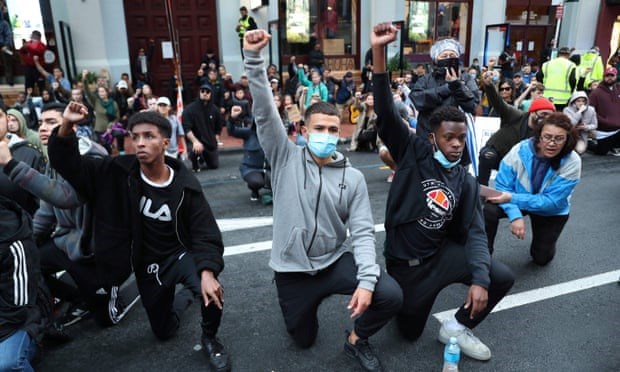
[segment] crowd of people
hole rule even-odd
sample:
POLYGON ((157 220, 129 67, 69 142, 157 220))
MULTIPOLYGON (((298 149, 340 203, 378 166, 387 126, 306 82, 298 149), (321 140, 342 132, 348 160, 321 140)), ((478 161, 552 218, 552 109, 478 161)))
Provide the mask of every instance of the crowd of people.
POLYGON ((530 217, 533 238, 529 251, 535 264, 547 265, 556 253, 556 244, 570 213, 570 197, 581 175, 581 153, 620 155, 620 86, 616 66, 604 66, 599 54, 580 59, 567 48, 560 48, 557 58, 517 66, 511 47, 482 67, 476 59, 468 69, 462 67, 463 45, 451 38, 436 41, 430 50, 431 66, 420 65, 398 77, 389 75, 385 63, 385 47, 396 39, 398 31, 389 22, 374 26, 360 87, 349 70, 338 80, 325 65, 317 42, 307 66, 290 59, 286 83, 275 65, 266 66, 261 54, 271 36, 248 19, 242 8, 238 30, 246 71, 236 82, 213 50, 207 50, 194 77, 197 98, 187 101, 181 115, 176 112, 176 93, 156 96, 148 82, 148 52, 143 51, 136 63, 138 82, 123 74, 115 84, 104 70, 94 82, 85 70, 76 82, 69 82, 58 67, 49 72, 40 64, 40 35, 33 31, 31 44, 22 51, 29 56, 25 90, 11 109, 0 105, 0 269, 20 274, 0 280, 0 345, 14 348, 0 359, 0 370, 16 365, 27 371, 41 339, 65 340, 62 327, 89 312, 102 327, 118 324, 130 308, 118 292, 132 271, 154 335, 162 341, 175 335, 183 312, 197 299, 200 303, 202 342, 211 366, 220 372, 231 369, 230 357, 216 336, 223 312, 223 289, 218 277, 224 267, 222 237, 195 173, 218 167, 221 130, 244 141, 239 170, 250 191, 250 200, 274 205, 273 244, 270 263, 286 328, 299 347, 311 347, 318 333, 318 308, 323 299, 333 294, 351 295, 349 306, 354 324, 344 343, 344 351, 368 371, 380 370, 382 365, 367 340, 395 316, 400 333, 410 342, 420 338, 438 293, 453 282, 469 287, 462 307, 440 327, 438 339, 445 344, 455 336, 464 354, 479 360, 491 359, 491 350, 472 333, 511 288, 515 277, 507 266, 492 257, 500 218, 509 218, 511 233, 523 240, 526 234, 524 215, 530 217), (337 148, 342 122, 357 123, 348 151, 375 151, 392 170, 386 212, 385 271, 377 264, 374 228, 365 178, 337 148), (477 154, 467 145, 475 116, 497 116, 500 126, 477 154), (56 276, 62 270, 72 278, 72 284, 56 276), (493 189, 488 188, 493 170, 497 170, 493 189))

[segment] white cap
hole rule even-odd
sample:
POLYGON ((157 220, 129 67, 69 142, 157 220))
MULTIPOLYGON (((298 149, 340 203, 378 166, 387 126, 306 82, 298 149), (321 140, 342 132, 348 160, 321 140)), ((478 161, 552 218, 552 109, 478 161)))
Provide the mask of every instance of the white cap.
POLYGON ((128 87, 127 82, 124 80, 120 80, 117 84, 117 88, 119 88, 119 89, 123 88, 127 89, 128 87))
POLYGON ((168 97, 162 96, 157 99, 157 105, 162 104, 164 104, 170 107, 171 103, 168 97))

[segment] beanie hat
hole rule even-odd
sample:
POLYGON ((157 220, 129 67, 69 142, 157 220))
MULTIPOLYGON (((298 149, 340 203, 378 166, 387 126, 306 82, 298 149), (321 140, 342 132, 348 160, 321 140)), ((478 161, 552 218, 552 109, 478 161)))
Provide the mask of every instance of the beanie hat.
POLYGON ((530 113, 541 110, 548 110, 555 111, 555 107, 553 103, 549 100, 545 98, 537 98, 532 102, 528 111, 530 113))
POLYGON ((449 38, 440 40, 433 44, 430 51, 430 55, 433 61, 436 61, 438 55, 442 52, 446 50, 451 50, 457 53, 458 57, 462 54, 464 50, 463 46, 455 39, 449 38))

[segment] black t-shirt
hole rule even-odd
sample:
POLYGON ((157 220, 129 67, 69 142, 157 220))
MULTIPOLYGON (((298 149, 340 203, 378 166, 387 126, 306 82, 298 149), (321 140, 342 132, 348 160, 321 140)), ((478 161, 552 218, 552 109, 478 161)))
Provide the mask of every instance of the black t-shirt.
POLYGON ((151 181, 141 172, 142 184, 142 195, 140 199, 139 206, 142 217, 144 256, 145 262, 157 262, 170 256, 179 253, 183 250, 181 243, 178 239, 174 223, 173 208, 175 204, 173 199, 174 197, 173 188, 175 179, 173 170, 170 168, 170 178, 165 182, 161 184, 156 184, 151 181))
POLYGON ((409 223, 397 226, 394 230, 390 254, 391 258, 407 260, 414 258, 425 258, 434 254, 442 245, 448 230, 448 226, 452 219, 459 202, 466 173, 466 169, 461 166, 456 166, 450 171, 445 170, 435 160, 436 178, 432 178, 422 181, 423 189, 426 195, 426 204, 431 211, 430 215, 409 223))

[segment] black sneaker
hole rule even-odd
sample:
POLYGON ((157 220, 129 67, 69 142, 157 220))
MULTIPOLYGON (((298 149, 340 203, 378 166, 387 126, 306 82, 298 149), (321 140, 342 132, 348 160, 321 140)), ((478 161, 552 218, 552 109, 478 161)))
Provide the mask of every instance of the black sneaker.
POLYGON ((348 334, 347 332, 347 338, 344 345, 344 350, 346 355, 352 358, 357 360, 363 368, 367 371, 382 371, 380 361, 372 350, 369 343, 367 339, 358 339, 354 345, 348 342, 348 334))
POLYGON ((93 314, 83 305, 73 305, 64 315, 60 320, 60 324, 64 327, 70 326, 82 320, 88 319, 92 318, 93 314))
POLYGON ((225 351, 223 346, 215 337, 211 338, 207 337, 203 337, 202 341, 202 345, 206 354, 209 359, 209 363, 214 371, 221 372, 230 371, 231 367, 228 355, 225 351))
POLYGON ((258 201, 260 196, 259 197, 259 192, 256 190, 252 190, 250 200, 253 201, 258 201))

